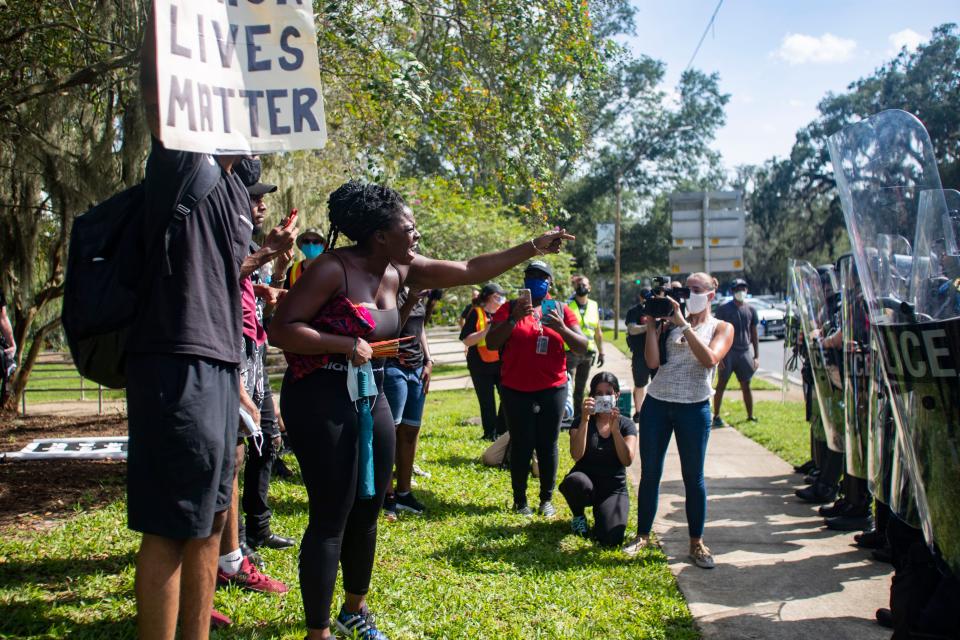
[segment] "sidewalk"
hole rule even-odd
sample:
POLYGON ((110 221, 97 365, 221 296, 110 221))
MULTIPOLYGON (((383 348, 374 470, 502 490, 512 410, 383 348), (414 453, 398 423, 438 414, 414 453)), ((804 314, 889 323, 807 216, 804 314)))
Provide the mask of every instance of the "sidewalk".
MULTIPOLYGON (((868 552, 853 546, 853 534, 825 530, 814 506, 799 502, 792 493, 801 480, 788 464, 731 427, 712 431, 707 457, 708 515, 705 539, 716 557, 717 567, 710 571, 697 568, 687 560, 688 541, 679 458, 673 441, 668 452, 661 487, 660 506, 654 527, 704 640, 792 640, 823 637, 832 640, 886 640, 891 634, 874 622, 875 609, 888 606, 891 566, 872 561, 868 552)), ((604 369, 619 377, 625 393, 633 386, 629 358, 608 342, 604 346, 606 361, 604 369)), ((432 389, 470 388, 469 377, 434 381, 432 389)), ((450 358, 455 350, 447 336, 438 335, 430 341, 450 358)), ((754 391, 755 400, 781 400, 781 391, 754 391)), ((638 486, 641 472, 639 459, 628 470, 634 487, 638 486)), ((802 402, 801 390, 792 387, 788 399, 802 402)), ((740 392, 728 392, 725 402, 740 402, 740 392)))

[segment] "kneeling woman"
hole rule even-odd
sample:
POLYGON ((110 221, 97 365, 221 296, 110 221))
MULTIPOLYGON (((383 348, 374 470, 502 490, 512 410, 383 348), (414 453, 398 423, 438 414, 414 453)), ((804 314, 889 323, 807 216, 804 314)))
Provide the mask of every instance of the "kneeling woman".
POLYGON ((382 393, 383 359, 377 359, 369 341, 396 338, 400 328, 397 294, 405 284, 413 289, 442 288, 487 281, 536 254, 559 251, 562 239, 572 238, 559 229, 504 251, 483 255, 464 262, 437 261, 416 254, 419 235, 412 212, 398 193, 386 187, 350 181, 329 197, 330 250, 317 257, 279 304, 268 333, 272 344, 284 350, 289 366, 282 385, 281 408, 294 452, 299 462, 309 502, 309 520, 300 551, 300 583, 310 640, 331 637, 331 606, 339 565, 342 569, 346 602, 334 622, 341 633, 366 640, 381 640, 386 637, 375 628, 365 602, 374 562, 378 516, 391 475, 395 453, 395 428, 390 409, 382 393), (360 410, 348 392, 348 364, 358 367, 370 364, 376 385, 372 410, 372 488, 358 482, 360 459, 360 410), (343 234, 355 243, 352 247, 336 248, 337 236, 343 234), (370 488, 372 495, 362 496, 359 488, 370 488))
POLYGON ((600 372, 591 379, 589 397, 584 399, 580 418, 574 420, 574 427, 570 432, 570 453, 576 464, 560 484, 559 490, 567 501, 574 516, 571 525, 573 532, 586 538, 589 534, 585 511, 588 506, 593 508, 594 525, 592 537, 601 545, 618 546, 623 542, 629 509, 629 494, 626 482, 626 468, 635 458, 637 447, 637 430, 632 420, 620 415, 616 402, 620 392, 618 379, 610 372, 600 372))

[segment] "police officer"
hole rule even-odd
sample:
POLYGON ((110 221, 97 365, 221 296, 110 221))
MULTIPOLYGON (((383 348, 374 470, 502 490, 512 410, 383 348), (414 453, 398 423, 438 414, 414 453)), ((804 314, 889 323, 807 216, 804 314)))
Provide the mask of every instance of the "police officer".
POLYGON ((588 297, 591 290, 590 281, 585 275, 579 275, 572 278, 576 293, 568 305, 578 318, 583 334, 588 337, 588 351, 583 355, 577 355, 567 347, 566 352, 567 372, 574 381, 573 406, 578 409, 582 404, 585 387, 592 366, 595 361, 600 368, 604 365, 603 340, 602 332, 600 328, 600 319, 598 303, 588 297))

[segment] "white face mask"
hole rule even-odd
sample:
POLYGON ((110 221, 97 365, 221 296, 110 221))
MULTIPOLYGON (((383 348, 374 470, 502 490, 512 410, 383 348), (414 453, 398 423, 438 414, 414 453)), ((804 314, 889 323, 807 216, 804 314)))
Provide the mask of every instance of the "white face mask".
POLYGON ((708 308, 709 302, 709 293, 692 293, 686 303, 686 308, 690 313, 695 314, 701 313, 703 311, 708 308))
POLYGON ((734 297, 736 301, 741 302, 742 302, 746 299, 747 295, 745 291, 738 291, 734 293, 734 297))

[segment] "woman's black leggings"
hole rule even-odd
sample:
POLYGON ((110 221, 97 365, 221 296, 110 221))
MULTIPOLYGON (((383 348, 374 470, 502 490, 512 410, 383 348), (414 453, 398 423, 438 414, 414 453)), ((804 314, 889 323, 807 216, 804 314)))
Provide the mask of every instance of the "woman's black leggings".
POLYGON ((551 501, 556 482, 558 462, 558 450, 557 446, 561 421, 566 400, 567 387, 565 385, 534 392, 522 392, 502 387, 502 404, 510 436, 510 461, 514 506, 524 506, 528 503, 526 498, 527 480, 534 450, 537 454, 540 478, 540 501, 551 501))
POLYGON ((567 501, 574 516, 583 516, 586 507, 592 507, 594 520, 593 536, 600 545, 615 546, 623 543, 629 511, 629 495, 624 480, 600 475, 589 475, 581 471, 573 471, 567 474, 558 489, 567 501))
POLYGON ((503 404, 501 391, 501 407, 498 413, 495 396, 495 390, 500 391, 500 378, 499 373, 487 373, 478 371, 470 368, 470 374, 478 400, 484 437, 498 437, 507 431, 503 412, 503 404))
MULTIPOLYGON (((343 583, 345 592, 362 595, 367 593, 374 563, 378 515, 391 477, 395 452, 395 428, 388 404, 381 391, 373 407, 374 429, 373 444, 375 495, 372 499, 359 499, 358 494, 358 414, 348 395, 344 372, 320 370, 294 382, 289 372, 284 380, 281 398, 281 410, 293 449, 300 466, 309 501, 309 521, 301 544, 299 576, 307 627, 313 630, 329 627, 332 598, 339 564, 343 571, 343 583)), ((382 388, 382 371, 377 376, 378 388, 382 388)))

